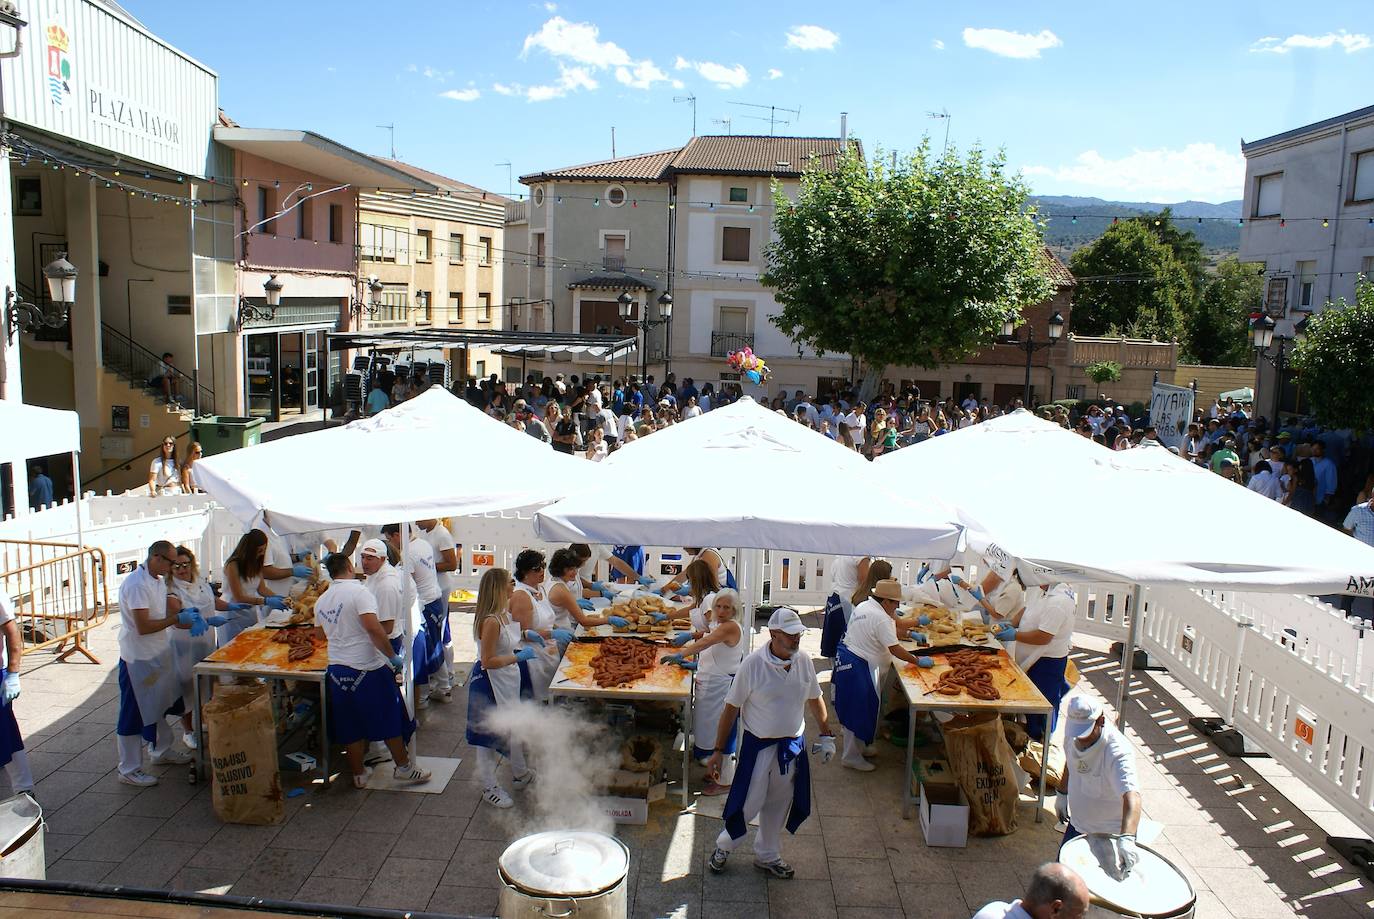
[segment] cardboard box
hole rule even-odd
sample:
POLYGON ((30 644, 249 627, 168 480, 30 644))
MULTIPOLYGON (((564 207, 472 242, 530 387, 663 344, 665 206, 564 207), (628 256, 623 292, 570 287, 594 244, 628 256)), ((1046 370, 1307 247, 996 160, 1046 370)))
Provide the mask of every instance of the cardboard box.
POLYGON ((947 787, 957 785, 957 780, 947 761, 943 759, 931 759, 917 758, 913 760, 911 781, 913 794, 919 795, 921 783, 947 787))
POLYGON ((920 822, 927 846, 954 847, 965 847, 967 842, 970 811, 966 797, 958 786, 930 785, 921 784, 919 791, 920 822))
POLYGON ((636 825, 646 825, 649 805, 666 797, 667 783, 663 782, 648 787, 646 797, 632 797, 613 795, 600 796, 595 799, 604 814, 617 824, 636 825))

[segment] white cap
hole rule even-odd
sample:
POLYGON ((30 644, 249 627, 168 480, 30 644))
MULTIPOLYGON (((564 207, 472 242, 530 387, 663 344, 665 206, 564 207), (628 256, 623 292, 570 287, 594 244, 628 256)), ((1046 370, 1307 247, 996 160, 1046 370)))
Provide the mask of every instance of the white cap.
POLYGON ((381 539, 374 538, 366 541, 361 548, 361 555, 372 555, 384 560, 388 559, 388 553, 386 545, 381 539))
POLYGON ((1074 739, 1092 730, 1094 724, 1103 713, 1102 704, 1096 699, 1086 695, 1079 694, 1071 697, 1068 703, 1066 712, 1065 733, 1066 739, 1074 739))
POLYGON ((796 611, 787 607, 781 607, 774 611, 769 620, 767 626, 771 630, 778 630, 790 635, 799 635, 805 632, 806 628, 796 611))

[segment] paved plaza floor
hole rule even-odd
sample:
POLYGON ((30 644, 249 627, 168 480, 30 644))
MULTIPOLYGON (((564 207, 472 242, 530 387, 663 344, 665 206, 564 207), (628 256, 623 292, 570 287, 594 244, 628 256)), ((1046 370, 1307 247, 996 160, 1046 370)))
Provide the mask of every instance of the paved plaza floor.
MULTIPOLYGON (((418 739, 420 754, 463 758, 455 777, 441 795, 354 790, 348 783, 288 800, 286 821, 270 827, 222 825, 212 811, 207 784, 189 785, 185 767, 165 768, 161 785, 141 790, 117 782, 112 733, 117 711, 115 627, 107 623, 92 638, 102 664, 54 663, 50 654, 26 656, 18 710, 37 776, 36 794, 46 813, 48 876, 53 879, 256 896, 315 903, 491 916, 497 903, 497 859, 507 842, 529 830, 519 805, 505 813, 480 803, 472 753, 464 742, 465 698, 456 690, 454 704, 429 708, 418 739)), ((654 805, 646 826, 618 828, 632 855, 629 885, 630 916, 786 917, 967 917, 989 900, 1019 897, 1033 868, 1057 853, 1052 811, 1035 824, 1033 799, 1023 798, 1018 832, 1008 837, 970 840, 967 849, 928 848, 916 819, 901 818, 902 750, 886 745, 872 774, 814 764, 813 816, 782 849, 798 873, 792 881, 769 879, 752 867, 747 847, 736 852, 723 875, 705 868, 721 820, 683 812, 671 800, 654 805)), ((1164 828, 1154 848, 1181 868, 1197 890, 1200 919, 1261 919, 1294 915, 1350 919, 1374 911, 1374 887, 1325 845, 1326 830, 1342 825, 1326 805, 1270 761, 1226 758, 1187 726, 1195 703, 1167 679, 1151 674, 1138 678, 1128 714, 1144 791, 1144 811, 1164 828)), ((1074 652, 1086 689, 1113 697, 1119 669, 1098 647, 1084 644, 1074 652)), ((454 638, 470 635, 469 616, 453 614, 454 638)), ((812 628, 803 647, 815 655, 819 630, 812 628)), ((457 648, 460 661, 473 660, 468 640, 457 648)))

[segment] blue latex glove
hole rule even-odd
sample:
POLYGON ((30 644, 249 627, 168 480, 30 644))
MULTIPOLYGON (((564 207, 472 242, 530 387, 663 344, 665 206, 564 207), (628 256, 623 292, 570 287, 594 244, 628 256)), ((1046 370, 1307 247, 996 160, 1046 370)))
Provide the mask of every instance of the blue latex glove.
POLYGON ((665 621, 669 618, 666 614, 655 612, 650 612, 649 615, 654 623, 661 623, 665 621))
POLYGON ((977 600, 981 602, 984 598, 984 593, 981 587, 975 586, 969 589, 970 594, 977 600))
POLYGON ((518 662, 527 662, 533 660, 537 653, 532 648, 524 647, 518 648, 514 655, 518 662))
POLYGON ((681 647, 690 642, 694 635, 688 631, 684 631, 675 636, 672 640, 671 644, 678 647, 681 647))
POLYGON ((931 573, 928 565, 924 564, 923 563, 916 577, 915 584, 921 584, 931 573))
POLYGON ((637 582, 641 585, 647 587, 652 587, 655 582, 653 578, 647 575, 642 575, 638 577, 637 582))
POLYGON ((1013 626, 1008 623, 1003 623, 994 635, 997 640, 1002 642, 1015 641, 1017 637, 1017 631, 1013 626))
POLYGON ((194 607, 188 607, 177 613, 177 621, 180 626, 192 626, 200 617, 198 609, 194 607))
POLYGON ((191 637, 198 637, 204 634, 209 630, 209 626, 207 622, 197 614, 193 620, 189 630, 191 637))
POLYGON ((986 608, 982 608, 980 611, 982 621, 985 626, 990 624, 991 620, 990 613, 986 608))
POLYGON ((404 669, 404 658, 400 655, 393 655, 388 658, 388 662, 394 671, 398 673, 402 672, 404 669))
POLYGON ((617 616, 608 616, 608 622, 614 627, 623 629, 629 627, 629 621, 623 617, 617 616))
POLYGON ((268 609, 280 611, 286 609, 285 599, 279 596, 270 596, 265 598, 264 604, 268 609))
POLYGON ((956 586, 961 586, 963 583, 961 576, 956 573, 950 573, 948 577, 949 581, 956 586))
POLYGON ((590 583, 590 589, 599 593, 605 593, 606 587, 603 581, 595 580, 590 583))
POLYGON ((684 584, 680 586, 673 592, 676 597, 685 597, 691 594, 690 584, 684 584))
POLYGON ((926 614, 922 614, 917 617, 917 621, 918 625, 922 626, 926 626, 930 625, 931 621, 930 617, 926 614))
POLYGON ((934 666, 933 658, 926 656, 918 656, 916 660, 918 666, 922 668, 930 668, 934 666))
POLYGON ((600 590, 601 596, 608 600, 614 600, 616 597, 616 593, 608 588, 600 590))
POLYGON ((229 617, 221 615, 215 615, 205 619, 206 624, 212 627, 219 627, 223 626, 229 622, 229 617))
POLYGON ((247 611, 253 608, 251 604, 232 601, 227 603, 227 612, 235 613, 247 611))
POLYGON ((556 628, 551 631, 553 639, 560 644, 567 644, 572 642, 575 636, 574 632, 570 630, 560 628, 556 628))
POLYGON ((3 701, 7 706, 20 696, 20 678, 18 673, 7 673, 3 682, 3 701))
POLYGON ((292 567, 292 576, 298 578, 309 578, 313 573, 313 569, 308 564, 297 562, 292 567))
POLYGON ((542 645, 545 639, 536 630, 526 630, 524 633, 524 638, 532 643, 542 645))
POLYGON ((664 658, 665 662, 671 663, 685 670, 693 671, 697 669, 697 663, 686 659, 683 655, 678 654, 664 658))
POLYGON ((929 644, 928 638, 925 632, 913 631, 909 632, 909 639, 916 643, 924 645, 929 644))
POLYGON ((576 601, 579 608, 585 611, 594 611, 595 607, 591 600, 586 598, 581 598, 576 601))

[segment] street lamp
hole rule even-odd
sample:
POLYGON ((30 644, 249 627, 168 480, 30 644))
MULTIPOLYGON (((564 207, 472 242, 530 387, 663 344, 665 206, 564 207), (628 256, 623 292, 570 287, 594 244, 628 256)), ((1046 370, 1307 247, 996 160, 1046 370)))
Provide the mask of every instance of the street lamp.
POLYGON ((360 319, 363 312, 367 313, 369 318, 375 318, 381 305, 381 297, 386 287, 375 274, 367 279, 366 287, 368 294, 366 301, 355 298, 349 301, 349 314, 356 320, 360 319))
POLYGON ((1027 409, 1031 408, 1031 375, 1033 354, 1037 351, 1054 346, 1061 338, 1064 330, 1065 322, 1060 312, 1056 311, 1049 317, 1047 330, 1048 340, 1036 342, 1031 325, 1026 324, 1026 336, 1023 340, 1014 336, 1015 314, 1009 314, 1005 317, 1000 338, 1001 343, 1016 347, 1026 352, 1025 378, 1023 404, 1027 409))
POLYGON ((275 316, 275 310, 280 305, 281 293, 284 287, 283 283, 277 279, 277 275, 271 274, 263 286, 266 304, 265 308, 258 306, 245 297, 240 297, 238 311, 238 323, 240 327, 250 322, 270 322, 275 316))
POLYGON ((48 289, 49 303, 45 306, 35 305, 23 300, 13 289, 7 286, 5 292, 7 341, 12 344, 17 331, 35 332, 42 327, 57 329, 66 324, 70 316, 70 305, 75 303, 76 281, 78 269, 66 259, 66 252, 59 252, 57 258, 42 269, 48 289))
POLYGON ((647 352, 647 340, 648 332, 657 327, 671 322, 673 303, 672 295, 666 292, 657 297, 659 318, 648 318, 647 314, 639 319, 631 319, 630 315, 636 300, 627 291, 623 291, 617 298, 618 309, 621 319, 643 333, 640 346, 641 364, 641 379, 647 378, 648 357, 647 352))
POLYGON ((1295 322, 1291 334, 1276 333, 1276 321, 1266 315, 1261 315, 1252 322, 1252 343, 1257 355, 1257 359, 1263 359, 1275 369, 1275 378, 1272 419, 1276 428, 1278 424, 1286 364, 1286 346, 1304 333, 1307 317, 1295 322), (1268 350, 1276 340, 1278 344, 1276 355, 1270 356, 1268 350))

